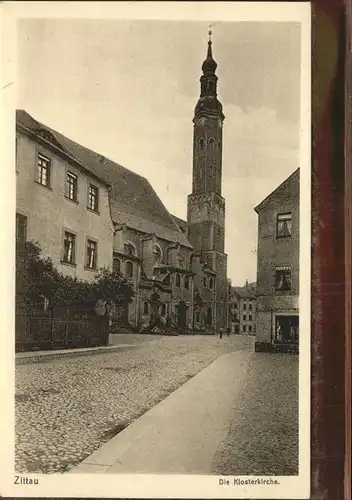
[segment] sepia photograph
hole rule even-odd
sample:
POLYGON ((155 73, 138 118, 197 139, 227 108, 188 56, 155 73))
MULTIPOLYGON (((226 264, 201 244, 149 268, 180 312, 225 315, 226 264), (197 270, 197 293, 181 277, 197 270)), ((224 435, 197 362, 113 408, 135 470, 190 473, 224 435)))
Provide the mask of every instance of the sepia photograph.
POLYGON ((4 25, 10 18, 13 28, 8 61, 1 53, 1 88, 10 83, 2 117, 13 127, 6 166, 10 172, 8 216, 13 210, 13 235, 7 245, 13 264, 13 318, 9 366, 13 368, 13 394, 8 395, 9 427, 7 472, 0 492, 17 496, 101 496, 240 498, 309 498, 310 355, 310 4, 233 3, 109 2, 66 3, 3 2, 0 38, 11 37, 4 25))

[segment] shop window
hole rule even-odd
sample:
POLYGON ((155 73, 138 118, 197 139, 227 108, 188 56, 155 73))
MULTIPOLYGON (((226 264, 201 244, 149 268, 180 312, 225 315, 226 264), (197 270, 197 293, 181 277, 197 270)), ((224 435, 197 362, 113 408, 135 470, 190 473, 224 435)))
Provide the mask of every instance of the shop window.
POLYGON ((299 316, 287 315, 280 315, 275 317, 275 325, 274 340, 276 343, 289 344, 298 344, 299 338, 299 316))

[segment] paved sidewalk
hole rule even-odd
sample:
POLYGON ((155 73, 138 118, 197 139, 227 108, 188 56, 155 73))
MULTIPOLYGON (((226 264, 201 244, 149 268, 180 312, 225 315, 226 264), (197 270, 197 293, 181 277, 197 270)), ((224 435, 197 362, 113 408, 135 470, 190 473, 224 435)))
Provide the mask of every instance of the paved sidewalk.
POLYGON ((242 350, 223 355, 149 411, 67 473, 173 473, 212 474, 213 460, 219 445, 227 435, 232 408, 245 382, 248 364, 254 353, 249 350, 242 350))

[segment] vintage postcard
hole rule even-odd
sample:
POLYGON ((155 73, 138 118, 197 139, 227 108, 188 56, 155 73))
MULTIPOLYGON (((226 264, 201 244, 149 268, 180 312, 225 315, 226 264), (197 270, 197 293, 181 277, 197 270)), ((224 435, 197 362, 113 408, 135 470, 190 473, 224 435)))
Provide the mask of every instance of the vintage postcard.
POLYGON ((3 165, 3 255, 7 263, 2 286, 2 325, 7 338, 2 350, 3 441, 1 495, 14 497, 231 498, 310 498, 310 385, 311 97, 311 19, 309 3, 229 2, 1 2, 1 157, 3 165))

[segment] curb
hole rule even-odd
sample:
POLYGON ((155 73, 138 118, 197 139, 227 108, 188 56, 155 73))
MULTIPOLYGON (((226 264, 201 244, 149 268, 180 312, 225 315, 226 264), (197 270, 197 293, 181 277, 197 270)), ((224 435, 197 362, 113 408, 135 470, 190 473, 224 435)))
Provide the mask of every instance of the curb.
POLYGON ((131 348, 136 347, 136 345, 130 344, 120 344, 122 345, 105 346, 94 348, 73 349, 68 351, 61 350, 53 351, 46 351, 39 354, 35 352, 31 353, 17 353, 15 356, 15 364, 18 365, 26 364, 39 363, 53 360, 54 359, 59 359, 73 357, 79 357, 89 355, 94 355, 107 353, 126 348, 131 348))

